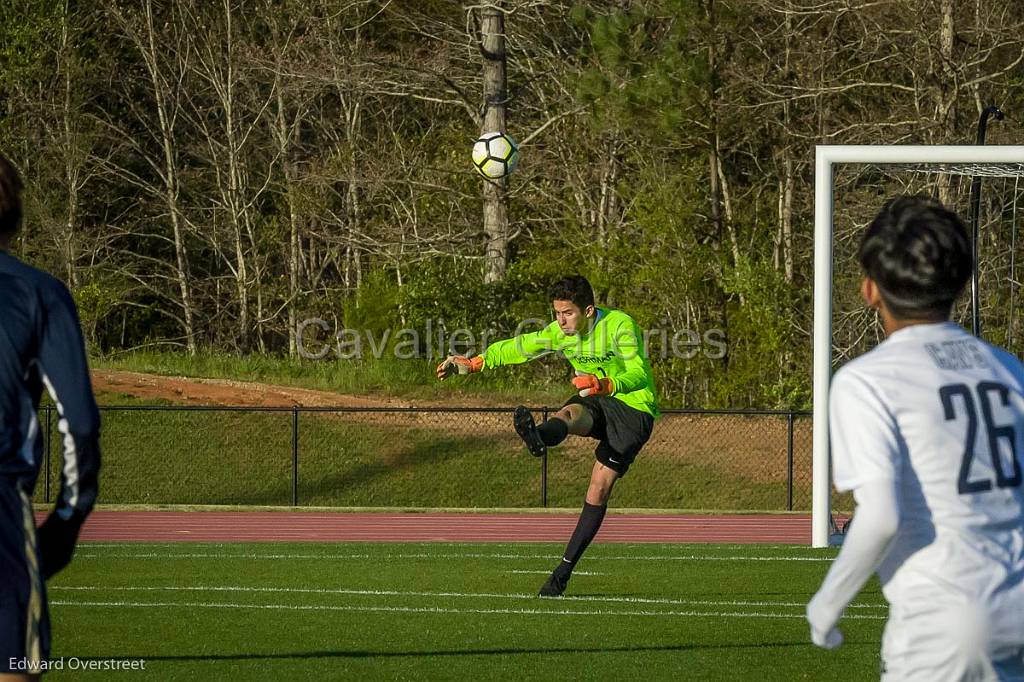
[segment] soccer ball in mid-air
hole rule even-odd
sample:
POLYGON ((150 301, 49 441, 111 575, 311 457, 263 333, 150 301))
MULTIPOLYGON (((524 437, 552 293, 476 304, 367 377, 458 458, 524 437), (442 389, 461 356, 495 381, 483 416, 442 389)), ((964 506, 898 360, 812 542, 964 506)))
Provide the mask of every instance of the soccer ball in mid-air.
POLYGON ((474 166, 481 175, 488 179, 494 180, 502 178, 511 173, 517 165, 519 156, 518 147, 514 140, 503 132, 490 132, 482 135, 474 144, 472 152, 472 158, 474 166))

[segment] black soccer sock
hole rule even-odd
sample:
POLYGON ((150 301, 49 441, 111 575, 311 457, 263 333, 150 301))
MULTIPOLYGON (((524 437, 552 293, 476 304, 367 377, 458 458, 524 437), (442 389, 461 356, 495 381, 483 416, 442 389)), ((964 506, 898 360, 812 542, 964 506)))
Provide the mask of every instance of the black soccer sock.
POLYGON ((561 563, 555 570, 563 576, 569 575, 600 528, 607 510, 607 505, 595 505, 585 502, 576 527, 570 539, 561 563))
POLYGON ((538 433, 546 446, 555 446, 561 443, 568 435, 568 424, 560 418, 551 418, 541 424, 537 429, 538 433))

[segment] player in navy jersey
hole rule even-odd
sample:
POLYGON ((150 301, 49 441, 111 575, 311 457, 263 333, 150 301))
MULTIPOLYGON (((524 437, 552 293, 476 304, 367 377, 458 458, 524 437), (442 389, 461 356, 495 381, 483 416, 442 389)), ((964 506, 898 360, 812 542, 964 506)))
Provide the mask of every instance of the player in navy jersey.
POLYGON ((82 335, 74 302, 66 287, 57 279, 18 260, 9 252, 22 218, 21 181, 13 165, 0 153, 0 575, 0 679, 32 679, 43 670, 49 654, 50 638, 44 581, 63 569, 71 559, 80 529, 96 499, 99 466, 99 416, 91 387, 82 335), (56 508, 39 528, 35 527, 31 499, 42 462, 42 441, 37 411, 44 386, 55 404, 63 453, 61 483, 56 508))

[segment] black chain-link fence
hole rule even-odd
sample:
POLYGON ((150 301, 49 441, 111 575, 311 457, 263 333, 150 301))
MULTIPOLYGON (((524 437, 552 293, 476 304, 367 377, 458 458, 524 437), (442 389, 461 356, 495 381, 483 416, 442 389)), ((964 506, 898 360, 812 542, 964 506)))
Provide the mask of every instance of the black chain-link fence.
MULTIPOLYGON (((101 407, 103 468, 99 501, 108 504, 177 504, 467 508, 580 506, 588 484, 596 440, 571 436, 542 459, 530 457, 512 428, 512 408, 258 408, 171 406, 120 407, 101 407)), ((811 490, 811 420, 805 412, 666 410, 628 474, 616 484, 614 499, 617 508, 719 510, 809 510, 811 490)), ((57 494, 62 460, 56 413, 44 407, 39 415, 45 440, 46 469, 37 487, 36 502, 51 502, 57 494)), ((544 419, 553 409, 537 408, 534 417, 544 419)))

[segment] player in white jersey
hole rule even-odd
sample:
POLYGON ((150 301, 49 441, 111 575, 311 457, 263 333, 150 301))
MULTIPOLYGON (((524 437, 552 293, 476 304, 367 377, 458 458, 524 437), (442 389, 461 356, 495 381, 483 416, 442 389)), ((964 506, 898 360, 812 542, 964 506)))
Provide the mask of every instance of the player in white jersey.
POLYGON ((840 553, 807 608, 812 640, 818 646, 831 649, 843 643, 837 624, 844 610, 876 570, 890 608, 882 646, 882 680, 1024 680, 1024 491, 1021 466, 1024 455, 1024 368, 1017 358, 974 337, 949 320, 951 309, 971 274, 970 243, 959 218, 927 197, 900 197, 888 202, 866 231, 860 250, 863 299, 880 314, 887 339, 873 350, 845 365, 833 378, 829 405, 834 481, 838 491, 852 491, 858 507, 840 553))

